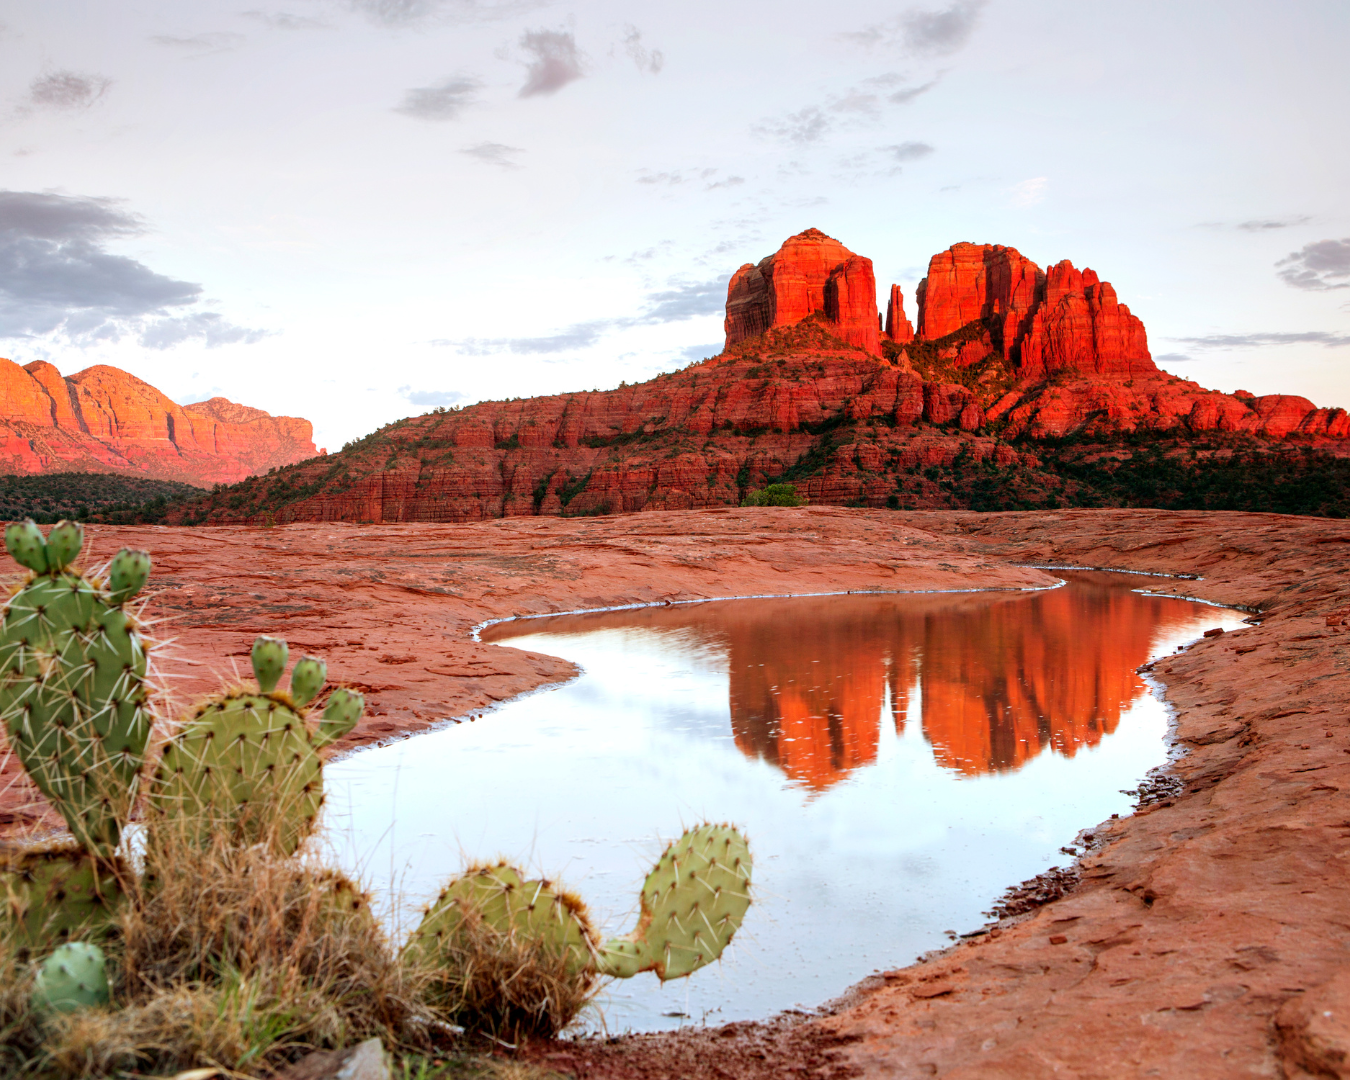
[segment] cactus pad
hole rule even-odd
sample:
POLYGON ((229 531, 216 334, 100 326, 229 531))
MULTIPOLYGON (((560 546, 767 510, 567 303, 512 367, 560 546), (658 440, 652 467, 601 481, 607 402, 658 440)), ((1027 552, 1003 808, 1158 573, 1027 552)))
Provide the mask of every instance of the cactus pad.
POLYGON ((314 739, 316 747, 322 747, 343 737, 356 725, 364 709, 364 696, 357 692, 340 686, 330 694, 314 739))
POLYGON ((251 658, 254 674, 261 692, 267 695, 273 691, 286 667, 288 656, 288 646, 284 640, 259 635, 252 646, 251 658))
POLYGON ((48 569, 46 541, 41 532, 30 518, 21 523, 12 523, 7 526, 5 534, 6 547, 12 557, 22 565, 36 573, 45 573, 48 569))
POLYGON ((31 847, 0 852, 0 928, 18 947, 32 949, 76 937, 100 937, 109 932, 124 898, 121 880, 127 871, 119 862, 97 859, 78 847, 65 845, 31 847))
POLYGON ((467 922, 477 919, 503 937, 540 943, 548 954, 563 960, 568 971, 576 974, 592 969, 597 939, 582 901, 545 880, 525 880, 519 871, 505 862, 474 868, 452 881, 429 908, 405 948, 405 952, 438 958, 456 946, 467 922))
POLYGON ((97 854, 112 854, 133 801, 152 721, 148 705, 146 648, 134 621, 99 583, 65 567, 78 551, 79 527, 52 530, 58 541, 35 548, 42 534, 26 523, 6 529, 7 547, 29 567, 52 560, 52 570, 38 573, 8 600, 0 627, 0 717, 5 723, 11 747, 40 790, 64 816, 75 838, 97 854))
POLYGON ((321 660, 307 656, 297 662, 292 670, 290 689, 293 702, 296 706, 301 707, 308 705, 320 691, 326 680, 326 664, 321 660))
POLYGON ((233 693, 207 703, 168 741, 151 785, 151 805, 162 819, 172 820, 202 839, 221 832, 234 842, 247 845, 267 839, 280 851, 291 854, 311 832, 322 802, 321 765, 303 719, 281 695, 233 693))
POLYGON ((121 604, 137 594, 147 582, 151 567, 151 558, 146 551, 124 548, 116 554, 109 565, 109 586, 112 603, 121 604))
POLYGON ((745 838, 732 826, 706 824, 685 832, 678 841, 669 845, 645 881, 641 896, 641 912, 637 928, 628 937, 607 941, 601 949, 597 965, 601 974, 624 978, 652 969, 662 981, 685 976, 719 957, 740 926, 750 903, 751 856, 745 838))
POLYGON ((108 1005, 111 998, 104 954, 97 945, 79 942, 60 945, 40 966, 34 983, 33 1003, 38 1011, 73 1012, 79 1009, 108 1005))
POLYGON ((54 573, 65 570, 79 554, 83 543, 83 526, 77 523, 63 520, 52 528, 47 538, 47 559, 49 571, 54 573))

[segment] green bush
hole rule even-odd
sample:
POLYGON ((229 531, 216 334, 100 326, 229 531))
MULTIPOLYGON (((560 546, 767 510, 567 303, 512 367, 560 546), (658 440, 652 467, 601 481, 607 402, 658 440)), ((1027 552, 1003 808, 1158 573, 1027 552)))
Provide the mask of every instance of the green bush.
POLYGON ((741 503, 742 507, 759 506, 784 506, 793 507, 805 505, 807 500, 797 492, 796 485, 791 483, 768 484, 765 488, 751 491, 741 503))

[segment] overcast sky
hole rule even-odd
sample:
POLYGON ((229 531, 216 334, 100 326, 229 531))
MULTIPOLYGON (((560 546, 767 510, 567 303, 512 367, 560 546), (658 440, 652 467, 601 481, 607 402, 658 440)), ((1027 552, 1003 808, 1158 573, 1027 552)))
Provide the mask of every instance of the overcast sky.
POLYGON ((1300 393, 1323 405, 1350 405, 1350 5, 1343 0, 1138 0, 1116 5, 1064 0, 808 3, 785 0, 548 3, 465 0, 288 0, 278 8, 259 0, 7 0, 0 16, 0 356, 53 361, 66 375, 97 362, 127 368, 184 404, 214 395, 314 421, 318 443, 332 449, 388 421, 445 404, 633 383, 718 351, 727 277, 813 225, 874 260, 880 291, 899 281, 909 303, 930 256, 958 241, 1010 244, 1043 265, 1067 258, 1098 271, 1145 322, 1153 354, 1166 369, 1220 389, 1300 393))

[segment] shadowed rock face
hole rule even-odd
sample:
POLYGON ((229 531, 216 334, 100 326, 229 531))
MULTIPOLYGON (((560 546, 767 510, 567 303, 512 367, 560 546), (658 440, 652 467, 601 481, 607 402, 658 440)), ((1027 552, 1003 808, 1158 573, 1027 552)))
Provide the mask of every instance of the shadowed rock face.
POLYGON ((21 367, 8 359, 0 359, 0 472, 35 473, 66 471, 124 472, 206 486, 236 481, 273 468, 316 456, 310 421, 277 416, 220 398, 181 407, 148 384, 115 367, 96 365, 64 379, 53 365, 40 361, 21 367))

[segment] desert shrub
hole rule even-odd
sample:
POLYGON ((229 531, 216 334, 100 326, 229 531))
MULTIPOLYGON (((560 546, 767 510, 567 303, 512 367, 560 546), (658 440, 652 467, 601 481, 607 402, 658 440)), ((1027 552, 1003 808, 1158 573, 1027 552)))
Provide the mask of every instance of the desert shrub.
POLYGON ((807 500, 798 494, 795 483, 776 483, 750 492, 741 503, 742 507, 759 506, 784 506, 793 507, 805 505, 807 500))

